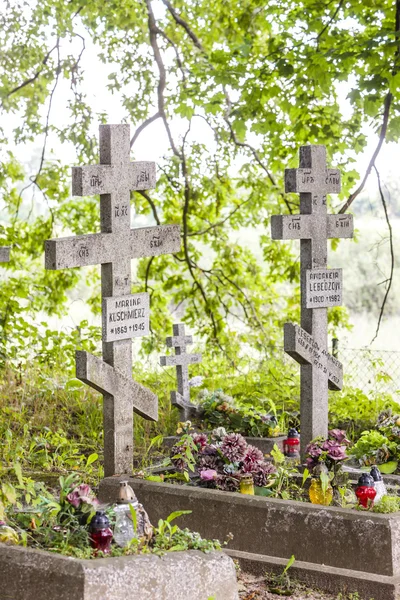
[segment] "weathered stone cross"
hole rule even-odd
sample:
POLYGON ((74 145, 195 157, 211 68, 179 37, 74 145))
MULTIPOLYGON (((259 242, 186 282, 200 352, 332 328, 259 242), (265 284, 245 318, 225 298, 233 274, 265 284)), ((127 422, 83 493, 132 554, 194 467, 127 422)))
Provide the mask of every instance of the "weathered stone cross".
POLYGON ((178 391, 171 391, 171 403, 180 409, 181 421, 185 421, 192 417, 197 411, 197 407, 190 402, 190 392, 188 366, 191 364, 200 363, 202 358, 201 354, 186 354, 186 346, 193 343, 192 336, 185 334, 185 328, 184 324, 173 324, 173 336, 166 338, 167 347, 175 347, 175 356, 160 356, 160 362, 161 366, 176 366, 178 391))
POLYGON ((130 190, 146 190, 156 186, 155 162, 130 162, 130 126, 124 125, 100 125, 100 165, 72 168, 72 193, 79 196, 100 195, 101 233, 49 240, 45 244, 45 265, 47 269, 59 269, 101 264, 101 274, 103 305, 103 360, 83 351, 76 352, 76 373, 78 378, 103 394, 104 398, 103 418, 104 422, 104 467, 106 476, 131 472, 133 455, 133 411, 149 420, 158 420, 158 399, 152 392, 132 380, 132 337, 145 334, 148 330, 148 294, 131 294, 131 259, 171 253, 180 251, 180 226, 162 226, 131 229, 130 190))
POLYGON ((338 390, 342 389, 343 371, 341 363, 329 354, 327 348, 327 307, 340 305, 342 293, 341 269, 327 269, 327 238, 351 238, 353 234, 353 215, 327 215, 326 194, 341 192, 340 173, 337 169, 328 169, 326 165, 326 147, 314 145, 300 147, 300 169, 285 169, 285 192, 300 192, 300 215, 281 215, 271 217, 272 239, 300 239, 301 303, 301 327, 288 322, 284 327, 284 350, 301 364, 301 446, 303 455, 306 446, 314 437, 321 435, 326 437, 328 428, 328 389, 338 390))
POLYGON ((0 263, 5 263, 10 261, 10 247, 2 246, 4 247, 0 247, 0 263))

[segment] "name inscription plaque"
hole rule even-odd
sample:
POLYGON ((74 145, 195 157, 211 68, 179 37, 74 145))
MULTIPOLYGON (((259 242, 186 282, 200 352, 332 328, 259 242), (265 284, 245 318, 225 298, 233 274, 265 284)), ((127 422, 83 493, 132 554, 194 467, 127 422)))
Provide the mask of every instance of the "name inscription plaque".
POLYGON ((149 335, 149 317, 150 313, 149 302, 149 294, 145 292, 129 295, 106 298, 103 299, 103 341, 110 342, 149 335))
POLYGON ((306 308, 324 308, 342 305, 342 269, 306 269, 306 308))

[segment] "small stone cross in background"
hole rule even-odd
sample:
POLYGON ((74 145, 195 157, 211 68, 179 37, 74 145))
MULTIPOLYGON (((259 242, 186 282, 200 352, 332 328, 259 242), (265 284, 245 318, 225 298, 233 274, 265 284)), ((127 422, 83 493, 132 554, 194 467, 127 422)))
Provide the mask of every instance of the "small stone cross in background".
POLYGON ((173 336, 165 338, 167 346, 175 348, 175 356, 160 356, 160 366, 176 366, 177 378, 177 391, 171 391, 171 403, 180 409, 180 418, 183 422, 189 419, 195 415, 197 411, 197 407, 190 402, 190 392, 188 366, 191 364, 200 363, 202 358, 201 354, 186 354, 186 346, 193 343, 192 336, 185 334, 185 328, 184 324, 173 324, 173 336))
POLYGON ((131 294, 131 259, 172 253, 180 251, 180 227, 176 225, 131 229, 131 214, 130 191, 154 188, 156 184, 155 162, 130 162, 130 126, 124 125, 100 125, 100 164, 72 168, 72 194, 80 196, 100 195, 101 233, 48 240, 45 246, 45 264, 47 269, 59 269, 101 264, 101 279, 103 303, 103 360, 84 351, 76 352, 76 374, 78 378, 103 394, 104 440, 104 468, 106 476, 131 472, 133 459, 133 411, 150 420, 158 420, 158 400, 156 395, 132 379, 132 337, 148 334, 149 298, 147 293, 131 294))
POLYGON ((338 390, 342 388, 343 378, 343 369, 341 363, 327 352, 327 307, 342 305, 342 274, 340 269, 327 269, 327 242, 329 238, 351 238, 353 234, 353 215, 343 215, 327 214, 327 205, 326 194, 341 192, 340 173, 337 169, 328 169, 326 165, 326 147, 318 145, 300 147, 300 169, 285 169, 285 192, 300 192, 300 215, 280 215, 271 217, 272 239, 300 239, 301 327, 288 322, 284 327, 284 350, 301 364, 301 403, 300 410, 301 432, 301 447, 303 456, 306 445, 317 436, 327 437, 328 425, 328 388, 338 390))

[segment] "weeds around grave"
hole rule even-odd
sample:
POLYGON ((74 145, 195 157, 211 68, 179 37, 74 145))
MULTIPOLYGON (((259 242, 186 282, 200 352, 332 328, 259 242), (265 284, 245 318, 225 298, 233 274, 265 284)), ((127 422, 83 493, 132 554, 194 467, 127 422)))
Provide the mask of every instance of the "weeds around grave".
POLYGON ((290 579, 288 572, 291 567, 295 561, 295 557, 293 554, 289 559, 281 574, 266 574, 267 582, 267 586, 270 592, 280 595, 285 596, 290 596, 293 592, 293 583, 290 579))

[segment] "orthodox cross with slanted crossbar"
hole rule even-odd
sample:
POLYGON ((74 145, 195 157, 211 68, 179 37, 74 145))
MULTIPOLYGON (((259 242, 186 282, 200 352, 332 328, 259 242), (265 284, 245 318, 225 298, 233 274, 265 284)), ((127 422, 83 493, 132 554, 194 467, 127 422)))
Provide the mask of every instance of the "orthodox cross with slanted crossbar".
POLYGON ((171 403, 180 409, 180 417, 181 421, 185 421, 192 417, 197 411, 197 407, 190 402, 190 392, 188 366, 191 364, 200 363, 202 358, 201 354, 187 354, 186 350, 186 346, 193 343, 192 336, 185 334, 185 328, 184 324, 173 324, 173 336, 165 338, 167 346, 175 348, 175 356, 160 356, 160 366, 176 366, 177 380, 177 391, 171 391, 171 403))
MULTIPOLYGON (((100 165, 77 167, 72 168, 72 194, 80 196, 100 195, 101 233, 49 240, 45 244, 45 264, 47 269, 59 269, 101 264, 101 281, 104 313, 109 299, 114 298, 120 301, 121 296, 131 296, 131 264, 132 258, 149 257, 180 251, 180 226, 160 226, 131 229, 130 190, 144 190, 155 187, 156 181, 155 162, 130 162, 130 126, 124 125, 100 125, 100 165)), ((103 360, 83 351, 76 352, 76 373, 78 378, 103 394, 104 446, 104 467, 106 476, 131 472, 133 457, 133 411, 149 420, 158 420, 158 397, 132 379, 132 339, 119 339, 115 341, 106 341, 103 335, 103 360)), ((124 316, 135 315, 134 311, 125 311, 124 316)))
POLYGON ((328 388, 338 390, 342 387, 343 373, 342 364, 327 352, 327 307, 341 304, 341 270, 327 269, 327 239, 332 238, 351 238, 353 234, 353 219, 351 215, 341 215, 327 214, 327 194, 341 192, 340 173, 337 169, 328 169, 326 163, 326 147, 318 145, 300 147, 300 169, 285 169, 285 192, 300 192, 300 215, 280 215, 271 217, 272 239, 300 239, 300 255, 301 279, 301 327, 290 323, 284 325, 284 350, 301 364, 301 446, 303 454, 306 446, 312 439, 320 435, 327 438, 328 422, 328 388))

